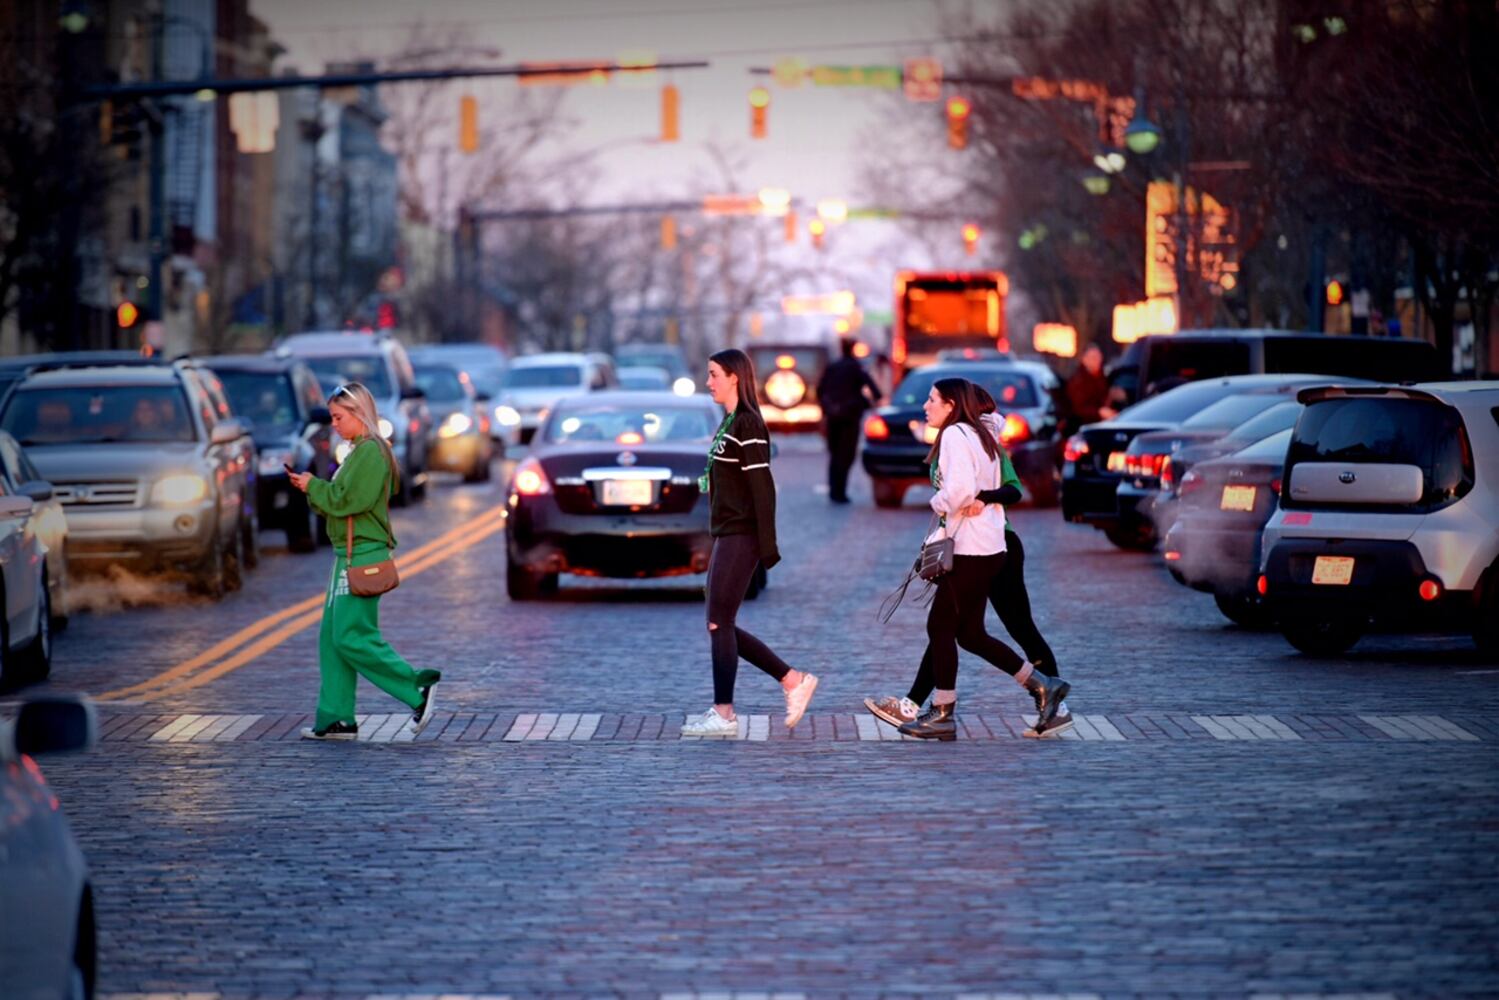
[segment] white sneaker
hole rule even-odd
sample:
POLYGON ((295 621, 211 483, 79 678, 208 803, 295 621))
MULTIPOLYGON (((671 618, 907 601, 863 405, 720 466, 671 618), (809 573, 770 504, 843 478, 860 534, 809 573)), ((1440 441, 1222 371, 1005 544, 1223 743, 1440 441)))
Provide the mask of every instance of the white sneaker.
POLYGON ((786 719, 785 723, 788 730, 794 728, 803 716, 814 694, 819 682, 817 676, 804 672, 802 681, 790 691, 785 692, 786 706, 786 719))
POLYGON ((733 720, 726 720, 711 706, 702 714, 689 717, 680 730, 682 736, 700 738, 721 738, 736 739, 739 734, 739 723, 737 717, 733 720))

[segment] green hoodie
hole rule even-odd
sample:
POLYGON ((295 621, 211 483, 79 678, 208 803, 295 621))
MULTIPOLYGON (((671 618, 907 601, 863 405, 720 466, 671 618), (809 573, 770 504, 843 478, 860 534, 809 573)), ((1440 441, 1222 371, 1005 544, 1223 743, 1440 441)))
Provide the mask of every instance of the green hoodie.
POLYGON ((327 518, 328 536, 339 553, 344 552, 347 541, 345 522, 352 517, 354 528, 354 546, 356 551, 374 546, 395 548, 396 542, 390 526, 388 507, 392 473, 382 448, 377 442, 367 437, 358 441, 330 480, 312 479, 308 481, 307 496, 313 510, 327 518))

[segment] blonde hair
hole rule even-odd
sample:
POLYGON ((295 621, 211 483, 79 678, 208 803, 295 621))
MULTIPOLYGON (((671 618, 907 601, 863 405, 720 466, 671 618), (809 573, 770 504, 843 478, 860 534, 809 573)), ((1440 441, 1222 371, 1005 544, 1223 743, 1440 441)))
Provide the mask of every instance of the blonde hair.
POLYGON ((328 398, 330 408, 336 405, 353 415, 365 427, 365 435, 378 443, 385 456, 392 475, 391 493, 399 488, 400 470, 389 442, 380 434, 378 410, 373 396, 367 388, 357 381, 338 386, 328 398))

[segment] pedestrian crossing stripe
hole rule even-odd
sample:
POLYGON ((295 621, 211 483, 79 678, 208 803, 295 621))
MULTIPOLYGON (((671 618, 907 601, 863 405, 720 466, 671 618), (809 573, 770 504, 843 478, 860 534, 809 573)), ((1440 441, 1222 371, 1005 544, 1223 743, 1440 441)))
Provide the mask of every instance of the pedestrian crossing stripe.
MULTIPOLYGON (((1317 716, 1136 714, 1073 714, 1074 725, 1044 741, 1117 744, 1172 741, 1293 743, 1327 741, 1416 742, 1499 742, 1499 719, 1481 716, 1454 718, 1431 714, 1317 716)), ((357 715, 359 743, 497 742, 510 744, 650 741, 727 742, 684 737, 679 733, 686 715, 633 715, 555 711, 513 713, 439 712, 420 736, 412 733, 410 712, 357 715)), ((300 729, 313 723, 309 714, 186 714, 162 715, 125 713, 104 716, 99 729, 104 741, 140 741, 157 744, 255 742, 299 739, 300 729)), ((795 730, 787 730, 781 715, 741 714, 737 741, 750 743, 802 741, 859 743, 917 741, 865 713, 807 715, 795 730)), ((958 717, 959 741, 1021 740, 1035 717, 967 712, 958 717)))

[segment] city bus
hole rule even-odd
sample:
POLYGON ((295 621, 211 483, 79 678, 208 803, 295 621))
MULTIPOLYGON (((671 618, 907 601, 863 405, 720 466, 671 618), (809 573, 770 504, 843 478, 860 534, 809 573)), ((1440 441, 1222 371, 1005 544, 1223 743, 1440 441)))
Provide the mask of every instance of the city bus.
POLYGON ((1005 317, 1008 277, 1001 271, 942 272, 901 271, 895 277, 891 357, 894 383, 898 383, 906 371, 938 360, 938 353, 960 351, 976 358, 993 351, 1007 353, 1010 349, 1005 317))

